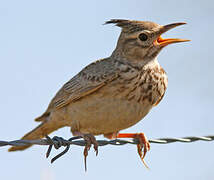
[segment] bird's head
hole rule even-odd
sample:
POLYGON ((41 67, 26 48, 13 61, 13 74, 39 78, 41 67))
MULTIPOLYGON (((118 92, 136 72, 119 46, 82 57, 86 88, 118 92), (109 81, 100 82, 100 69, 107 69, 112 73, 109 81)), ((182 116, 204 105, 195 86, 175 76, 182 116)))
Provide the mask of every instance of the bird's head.
POLYGON ((132 61, 138 63, 144 64, 155 58, 161 50, 165 47, 170 44, 181 42, 189 41, 190 40, 180 39, 164 39, 161 37, 161 33, 162 34, 173 28, 187 23, 174 23, 162 26, 153 22, 145 21, 136 21, 116 19, 112 19, 112 20, 106 22, 106 24, 110 24, 112 23, 122 28, 122 30, 115 50, 113 53, 114 56, 119 56, 119 58, 124 58, 130 61, 132 61))

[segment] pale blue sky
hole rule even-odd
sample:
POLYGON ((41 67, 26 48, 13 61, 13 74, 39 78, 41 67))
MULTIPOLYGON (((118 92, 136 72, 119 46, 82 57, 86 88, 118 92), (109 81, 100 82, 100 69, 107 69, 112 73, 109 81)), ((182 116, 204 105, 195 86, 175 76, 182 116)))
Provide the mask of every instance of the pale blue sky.
MULTIPOLYGON (((0 140, 14 140, 19 138, 38 124, 32 120, 43 112, 50 100, 62 85, 89 63, 97 59, 109 56, 115 47, 120 29, 111 25, 101 25, 107 20, 114 18, 124 18, 138 20, 149 20, 161 24, 166 24, 176 22, 187 22, 188 24, 168 32, 164 37, 186 38, 192 40, 191 42, 172 45, 163 50, 157 58, 168 74, 169 78, 169 86, 162 102, 142 121, 133 127, 122 132, 145 132, 148 138, 173 137, 214 134, 214 122, 213 118, 214 102, 214 87, 213 82, 214 72, 213 37, 214 27, 213 19, 214 15, 214 1, 201 1, 185 0, 173 1, 169 0, 163 1, 119 0, 98 1, 93 0, 87 1, 71 1, 39 0, 35 1, 11 0, 9 1, 0 1, 0 80, 1 84, 0 93, 1 124, 0 129, 0 140)), ((151 144, 151 149, 146 158, 150 171, 145 168, 137 155, 135 146, 127 145, 120 147, 108 146, 99 148, 99 157, 95 157, 93 150, 89 153, 88 164, 88 172, 84 173, 82 147, 74 147, 63 157, 51 165, 49 159, 45 159, 45 154, 47 147, 36 146, 23 152, 8 153, 6 148, 0 148, 1 168, 1 179, 45 180, 72 179, 143 179, 155 180, 159 179, 170 180, 192 179, 197 180, 214 180, 214 171, 213 142, 196 142, 190 144, 178 143, 166 145, 151 144)), ((67 138, 71 136, 69 128, 64 128, 52 134, 67 138)))

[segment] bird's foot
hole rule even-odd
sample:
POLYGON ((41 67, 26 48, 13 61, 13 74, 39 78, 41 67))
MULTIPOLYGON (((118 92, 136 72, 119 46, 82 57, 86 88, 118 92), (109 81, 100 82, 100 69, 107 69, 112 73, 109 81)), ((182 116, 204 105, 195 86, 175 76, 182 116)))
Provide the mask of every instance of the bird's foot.
POLYGON ((98 142, 97 142, 95 137, 93 136, 95 135, 89 134, 85 134, 78 132, 72 134, 79 136, 80 136, 85 140, 86 144, 84 150, 84 157, 85 171, 87 171, 87 165, 86 160, 88 155, 88 151, 89 151, 92 145, 93 145, 93 147, 96 153, 96 157, 98 154, 98 142))
POLYGON ((117 136, 117 138, 133 138, 138 139, 139 143, 138 142, 137 147, 138 153, 144 165, 148 168, 148 167, 144 159, 146 155, 146 154, 150 149, 150 144, 145 135, 143 134, 145 133, 119 133, 117 136), (142 152, 143 149, 143 154, 142 152))

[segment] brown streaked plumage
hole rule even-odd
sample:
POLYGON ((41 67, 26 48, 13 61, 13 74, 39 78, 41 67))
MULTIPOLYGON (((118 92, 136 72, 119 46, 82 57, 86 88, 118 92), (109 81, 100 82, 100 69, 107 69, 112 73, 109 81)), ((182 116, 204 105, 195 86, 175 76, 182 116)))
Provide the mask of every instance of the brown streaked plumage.
MULTIPOLYGON (((188 41, 181 39, 162 39, 160 35, 165 32, 177 26, 185 24, 186 23, 176 23, 162 26, 152 22, 140 21, 120 20, 119 19, 107 21, 106 24, 112 23, 122 28, 122 30, 116 48, 110 57, 96 61, 86 67, 63 86, 51 101, 46 111, 39 117, 34 120, 41 122, 39 126, 24 136, 22 139, 38 139, 64 126, 70 126, 73 134, 82 136, 85 140, 90 141, 97 146, 95 139, 93 139, 93 135, 97 135, 102 134, 106 137, 111 138, 139 138, 138 152, 142 160, 150 147, 149 143, 143 133, 127 134, 118 134, 120 130, 125 129, 134 125, 147 115, 151 108, 157 105, 163 97, 167 87, 167 76, 165 72, 159 64, 157 60, 157 56, 161 49, 169 44, 174 43, 188 41), (144 155, 140 152, 144 146, 144 155)), ((31 146, 11 147, 9 151, 23 150, 31 146)), ((87 146, 85 152, 90 148, 87 146)))

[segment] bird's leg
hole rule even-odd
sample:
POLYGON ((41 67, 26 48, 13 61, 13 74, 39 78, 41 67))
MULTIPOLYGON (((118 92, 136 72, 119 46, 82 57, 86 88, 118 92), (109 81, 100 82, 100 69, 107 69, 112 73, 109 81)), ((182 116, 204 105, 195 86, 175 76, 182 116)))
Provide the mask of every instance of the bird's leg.
POLYGON ((104 134, 104 138, 105 137, 109 139, 116 139, 118 134, 118 132, 116 132, 112 133, 104 134))
POLYGON ((84 154, 83 152, 84 156, 85 170, 85 171, 87 170, 86 159, 88 155, 88 151, 90 150, 92 144, 95 146, 93 146, 96 153, 96 157, 98 154, 98 144, 95 137, 93 136, 95 135, 90 134, 86 134, 79 132, 74 132, 73 135, 76 136, 80 136, 85 140, 86 144, 84 150, 84 154))
POLYGON ((145 135, 143 134, 145 133, 120 133, 115 137, 120 138, 134 138, 139 140, 139 144, 137 144, 137 147, 138 153, 142 161, 147 168, 148 168, 148 167, 145 162, 144 159, 144 158, 146 154, 150 149, 150 144, 145 135), (142 150, 143 148, 143 152, 142 154, 142 150))

